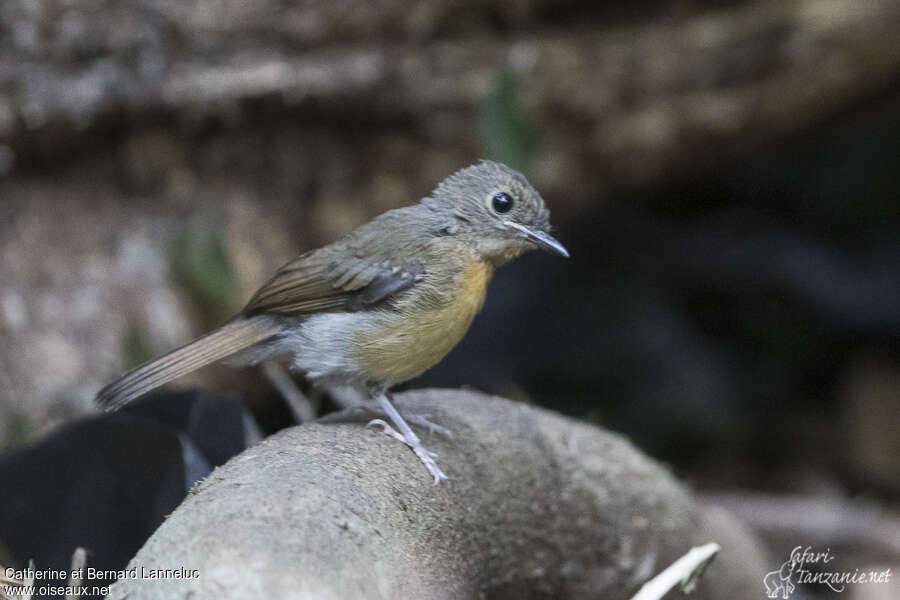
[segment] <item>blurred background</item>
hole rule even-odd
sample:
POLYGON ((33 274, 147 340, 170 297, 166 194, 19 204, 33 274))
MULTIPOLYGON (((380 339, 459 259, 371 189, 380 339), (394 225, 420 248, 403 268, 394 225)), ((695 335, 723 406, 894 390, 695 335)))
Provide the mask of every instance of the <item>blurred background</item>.
MULTIPOLYGON (((778 567, 794 545, 827 545, 849 569, 877 563, 900 568, 900 31, 900 4, 894 0, 641 0, 625 3, 526 0, 318 1, 8 0, 0 3, 0 444, 7 469, 74 420, 94 413, 93 394, 123 370, 223 323, 283 263, 303 251, 332 241, 385 210, 414 202, 452 171, 487 157, 523 170, 545 198, 571 261, 531 254, 499 272, 471 332, 443 363, 406 387, 470 385, 619 430, 694 486, 748 521, 769 544, 778 567)), ((177 383, 212 390, 245 406, 264 434, 293 423, 281 397, 259 370, 212 367, 177 383)), ((28 557, 0 530, 0 564, 23 564, 28 557)))

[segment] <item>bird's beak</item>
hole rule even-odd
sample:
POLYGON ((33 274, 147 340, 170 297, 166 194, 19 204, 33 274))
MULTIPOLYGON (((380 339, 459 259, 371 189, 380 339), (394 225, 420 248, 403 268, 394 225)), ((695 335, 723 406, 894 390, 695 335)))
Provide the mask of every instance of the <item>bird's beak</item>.
POLYGON ((533 229, 517 224, 512 225, 521 232, 522 236, 537 245, 537 247, 546 252, 565 258, 569 258, 569 253, 561 243, 549 234, 541 230, 533 229))

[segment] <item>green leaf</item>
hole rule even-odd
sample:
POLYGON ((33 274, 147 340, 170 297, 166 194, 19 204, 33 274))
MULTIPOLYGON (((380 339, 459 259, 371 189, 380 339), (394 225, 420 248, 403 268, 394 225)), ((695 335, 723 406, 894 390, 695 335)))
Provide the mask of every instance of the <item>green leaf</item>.
POLYGON ((182 284, 214 322, 219 322, 231 316, 236 310, 236 287, 219 225, 210 226, 207 219, 204 226, 200 221, 190 223, 176 246, 174 260, 176 274, 182 284))
POLYGON ((537 129, 530 116, 523 111, 519 104, 520 77, 510 71, 504 71, 498 77, 493 92, 480 104, 478 124, 482 148, 486 158, 501 162, 528 175, 537 149, 538 141, 537 129))
POLYGON ((126 370, 135 367, 155 357, 155 355, 152 348, 143 332, 137 327, 133 325, 127 330, 123 344, 126 364, 126 370))
POLYGON ((22 415, 14 413, 9 417, 4 425, 3 437, 0 441, 0 452, 4 452, 14 450, 23 447, 34 437, 35 431, 28 420, 22 415))

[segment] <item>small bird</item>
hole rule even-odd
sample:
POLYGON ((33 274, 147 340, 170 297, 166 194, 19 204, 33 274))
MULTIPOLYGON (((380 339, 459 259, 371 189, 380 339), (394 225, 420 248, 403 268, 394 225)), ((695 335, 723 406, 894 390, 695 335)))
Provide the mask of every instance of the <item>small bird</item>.
POLYGON ((397 430, 378 420, 388 434, 406 443, 426 466, 437 483, 446 476, 387 396, 389 388, 417 376, 438 363, 462 338, 484 303, 487 286, 496 268, 535 248, 568 258, 568 251, 550 234, 549 212, 542 198, 522 174, 502 164, 486 160, 450 175, 419 203, 385 212, 334 243, 306 252, 281 268, 274 277, 259 289, 239 315, 221 327, 161 357, 137 367, 103 388, 97 395, 97 404, 112 411, 164 384, 208 364, 229 357, 232 364, 254 364, 278 355, 292 354, 292 369, 304 373, 312 383, 352 386, 378 402, 397 430))

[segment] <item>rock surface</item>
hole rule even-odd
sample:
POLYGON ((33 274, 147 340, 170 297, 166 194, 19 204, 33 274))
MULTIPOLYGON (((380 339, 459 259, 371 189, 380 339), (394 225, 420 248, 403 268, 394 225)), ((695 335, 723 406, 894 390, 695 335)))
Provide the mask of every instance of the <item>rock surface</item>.
POLYGON ((376 431, 355 423, 306 425, 277 433, 213 472, 161 526, 131 562, 139 578, 119 580, 110 598, 149 599, 190 598, 628 598, 646 581, 695 545, 716 540, 723 550, 706 571, 694 598, 759 598, 765 562, 755 541, 724 513, 700 505, 669 473, 615 434, 532 407, 470 391, 426 390, 398 395, 397 406, 428 415, 456 433, 453 439, 425 436, 426 446, 440 454, 439 462, 452 479, 436 487, 409 449, 376 431), (179 579, 140 579, 140 573, 170 568, 198 576, 179 579))

